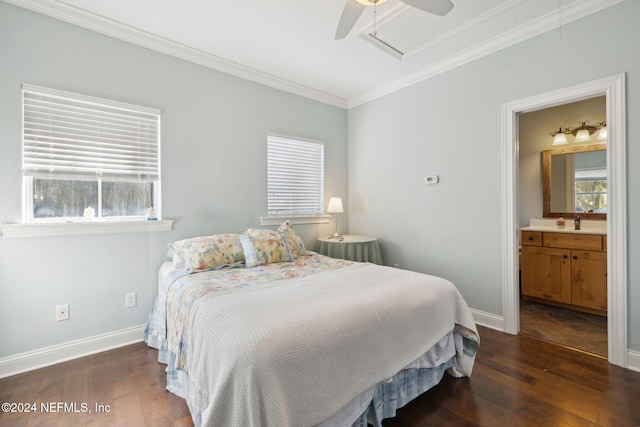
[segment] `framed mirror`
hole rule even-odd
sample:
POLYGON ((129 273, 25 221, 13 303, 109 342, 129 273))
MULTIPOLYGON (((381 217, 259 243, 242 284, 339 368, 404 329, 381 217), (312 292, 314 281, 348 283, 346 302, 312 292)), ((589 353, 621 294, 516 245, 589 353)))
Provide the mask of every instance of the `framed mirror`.
POLYGON ((543 217, 548 218, 558 217, 562 214, 566 218, 570 219, 576 216, 587 219, 606 219, 607 207, 607 183, 606 144, 594 144, 567 148, 542 151, 543 180, 543 217))

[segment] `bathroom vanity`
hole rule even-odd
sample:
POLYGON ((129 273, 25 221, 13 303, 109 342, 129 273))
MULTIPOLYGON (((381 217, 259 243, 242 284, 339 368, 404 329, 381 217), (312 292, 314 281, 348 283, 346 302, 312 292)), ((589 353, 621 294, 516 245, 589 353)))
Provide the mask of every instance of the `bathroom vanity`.
POLYGON ((521 229, 521 292, 524 299, 536 301, 605 316, 607 315, 607 238, 605 229, 598 228, 575 230, 571 221, 566 222, 572 225, 561 229, 543 226, 529 226, 521 229))

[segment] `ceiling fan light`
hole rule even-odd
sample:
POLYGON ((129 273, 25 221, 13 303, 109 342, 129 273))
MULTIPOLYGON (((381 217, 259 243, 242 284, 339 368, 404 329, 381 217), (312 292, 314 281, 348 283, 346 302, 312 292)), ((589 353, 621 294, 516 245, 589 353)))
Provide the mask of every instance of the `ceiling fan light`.
POLYGON ((589 131, 586 129, 582 129, 577 132, 574 142, 579 143, 588 142, 591 140, 589 131))
POLYGON ((356 0, 357 2, 366 6, 374 6, 382 3, 386 1, 387 0, 356 0))

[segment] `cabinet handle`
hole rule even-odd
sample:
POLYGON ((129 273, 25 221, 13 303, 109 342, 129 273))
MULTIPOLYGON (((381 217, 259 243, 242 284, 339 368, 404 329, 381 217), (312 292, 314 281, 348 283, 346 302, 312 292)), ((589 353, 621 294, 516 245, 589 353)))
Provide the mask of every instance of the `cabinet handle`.
POLYGON ((563 255, 563 259, 567 259, 569 257, 567 255, 563 255))
POLYGON ((533 241, 535 239, 533 237, 529 237, 528 239, 529 241, 533 241))
POLYGON ((575 260, 579 259, 578 258, 578 257, 574 255, 572 258, 575 260))

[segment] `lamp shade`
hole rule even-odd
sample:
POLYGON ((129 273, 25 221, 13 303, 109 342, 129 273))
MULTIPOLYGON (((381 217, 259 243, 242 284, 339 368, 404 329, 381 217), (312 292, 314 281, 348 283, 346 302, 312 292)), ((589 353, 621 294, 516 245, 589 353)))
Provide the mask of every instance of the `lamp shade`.
POLYGON ((584 121, 580 123, 580 127, 576 128, 572 132, 575 137, 574 142, 577 143, 582 143, 591 141, 591 135, 599 129, 596 127, 587 125, 588 121, 584 121))
POLYGON ((554 135, 552 144, 553 146, 564 145, 568 144, 567 137, 566 139, 566 134, 562 132, 558 132, 558 133, 554 135))
POLYGON ((597 140, 602 141, 602 140, 606 141, 608 137, 607 125, 603 125, 599 130, 597 140))
POLYGON ((342 213, 344 212, 341 198, 339 197, 331 197, 327 209, 327 213, 342 213))
POLYGON ((585 129, 582 129, 577 132, 574 142, 578 143, 587 142, 591 140, 589 131, 585 129))

